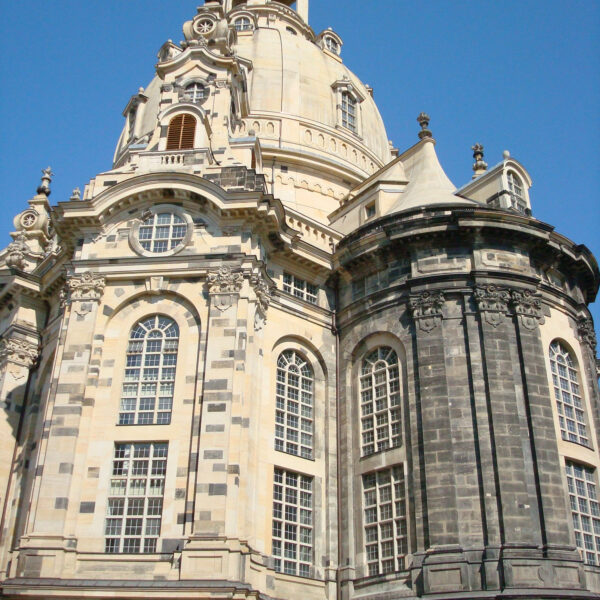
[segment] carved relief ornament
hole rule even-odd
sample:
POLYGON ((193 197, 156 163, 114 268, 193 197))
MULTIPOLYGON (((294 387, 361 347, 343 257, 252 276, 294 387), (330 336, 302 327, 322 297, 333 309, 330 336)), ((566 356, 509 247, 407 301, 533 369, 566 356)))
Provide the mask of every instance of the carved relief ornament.
POLYGON ((269 284, 266 278, 260 273, 256 273, 251 276, 250 281, 255 293, 257 304, 257 308, 254 321, 255 330, 257 331, 263 328, 266 321, 266 313, 271 301, 273 286, 269 284))
POLYGON ((207 281, 209 290, 209 294, 213 296, 213 303, 216 308, 223 312, 229 308, 233 303, 233 296, 239 294, 243 285, 244 277, 242 273, 238 272, 233 272, 231 268, 227 266, 222 266, 215 272, 209 273, 207 281))
POLYGON ((499 288, 494 285, 485 285, 481 286, 476 286, 474 293, 474 297, 477 307, 484 317, 487 322, 495 327, 499 325, 503 317, 507 312, 510 299, 510 292, 504 288, 499 288))
POLYGON ((578 335, 581 342, 589 347, 595 357, 596 354, 597 342, 596 335, 592 319, 585 317, 581 317, 578 322, 578 335))
POLYGON ((541 299, 540 295, 529 290, 512 290, 511 295, 511 306, 515 313, 518 317, 521 324, 527 329, 534 330, 538 324, 542 324, 545 320, 543 315, 541 299))
POLYGON ((81 274, 72 276, 67 280, 67 284, 70 294, 70 301, 100 301, 105 287, 105 278, 95 273, 88 271, 81 274))
POLYGON ((39 349, 38 345, 26 340, 14 338, 0 340, 0 362, 11 362, 30 368, 35 364, 39 354, 39 349))
POLYGON ((442 311, 444 303, 444 297, 443 293, 438 291, 434 292, 425 291, 417 296, 410 297, 409 305, 413 318, 420 329, 428 333, 437 327, 441 322, 443 314, 442 311))

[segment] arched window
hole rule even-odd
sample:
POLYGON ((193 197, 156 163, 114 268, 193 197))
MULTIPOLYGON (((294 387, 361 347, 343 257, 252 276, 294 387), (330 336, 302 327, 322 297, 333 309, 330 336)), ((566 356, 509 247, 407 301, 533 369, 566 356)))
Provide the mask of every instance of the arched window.
POLYGON ((168 127, 166 150, 173 150, 194 149, 194 143, 196 124, 196 118, 189 114, 181 114, 172 118, 168 127))
POLYGON ((237 31, 249 31, 253 29, 253 25, 249 17, 241 16, 234 21, 234 26, 237 31))
POLYGON ((379 347, 372 351, 363 359, 360 378, 361 414, 362 444, 362 454, 367 455, 393 447, 401 446, 402 441, 401 426, 400 381, 398 359, 396 352, 391 347, 379 347))
POLYGON ((300 354, 293 350, 287 350, 280 354, 277 363, 275 450, 301 456, 309 459, 313 457, 313 435, 314 427, 313 398, 314 378, 313 371, 310 365, 300 354))
POLYGON ((342 122, 342 126, 355 133, 357 132, 357 100, 348 92, 344 91, 342 94, 341 110, 342 122))
POLYGON ((163 315, 153 315, 138 322, 131 330, 127 350, 125 373, 120 405, 119 425, 128 425, 169 424, 171 419, 179 334, 178 325, 171 319, 163 315))
POLYGON ((523 192, 523 185, 520 178, 512 171, 508 171, 507 176, 508 186, 511 198, 511 207, 514 209, 524 213, 528 207, 523 192))
POLYGON ((586 446, 590 446, 587 430, 584 405, 580 388, 577 364, 569 352, 558 340, 551 343, 549 351, 555 400, 557 405, 561 435, 564 440, 578 443, 586 446))

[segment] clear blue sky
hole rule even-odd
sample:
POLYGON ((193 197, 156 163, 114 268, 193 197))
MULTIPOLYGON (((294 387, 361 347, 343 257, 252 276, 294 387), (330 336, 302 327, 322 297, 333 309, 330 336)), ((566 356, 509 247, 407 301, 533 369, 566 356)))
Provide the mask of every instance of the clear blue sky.
MULTIPOLYGON (((390 137, 401 151, 417 141, 417 113, 428 111, 442 166, 458 188, 471 178, 471 144, 483 142, 489 166, 499 163, 504 148, 525 165, 534 180, 531 196, 534 216, 556 226, 557 230, 600 255, 600 187, 598 176, 600 81, 600 1, 508 0, 497 2, 374 0, 311 0, 311 24, 316 33, 330 26, 344 39, 343 60, 366 83, 372 85, 390 137)), ((5 216, 0 225, 0 243, 7 243, 13 215, 26 208, 26 200, 35 193, 43 166, 51 165, 55 173, 51 201, 66 200, 74 187, 83 185, 98 172, 108 170, 123 121, 121 113, 131 95, 151 80, 159 46, 169 38, 179 42, 183 22, 194 17, 197 0, 135 0, 123 1, 27 0, 2 3, 0 75, 3 155, 0 164, 0 203, 5 216)), ((600 323, 600 308, 594 308, 596 323, 600 323)))

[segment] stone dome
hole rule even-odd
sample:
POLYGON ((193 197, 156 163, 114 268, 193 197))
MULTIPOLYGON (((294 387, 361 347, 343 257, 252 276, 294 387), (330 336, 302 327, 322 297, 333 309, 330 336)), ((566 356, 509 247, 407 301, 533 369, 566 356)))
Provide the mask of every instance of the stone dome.
MULTIPOLYGON (((228 140, 218 146, 240 146, 252 139, 258 143, 258 156, 226 158, 229 164, 241 164, 262 171, 276 193, 288 205, 321 218, 336 208, 350 189, 393 159, 384 124, 373 98, 371 89, 360 81, 342 62, 342 39, 330 29, 316 35, 303 18, 301 7, 296 11, 288 7, 285 2, 251 0, 246 4, 226 2, 206 2, 195 17, 184 25, 185 42, 178 46, 169 40, 160 50, 156 77, 129 102, 123 116, 131 115, 136 104, 143 104, 145 109, 134 116, 135 126, 127 121, 115 152, 115 167, 123 166, 128 150, 142 145, 147 150, 158 149, 162 115, 165 111, 165 90, 169 82, 168 65, 176 61, 187 66, 176 73, 175 88, 193 80, 194 62, 206 64, 205 57, 197 58, 198 47, 203 46, 217 57, 231 57, 243 64, 239 115, 229 115, 228 140), (212 29, 211 33, 201 32, 200 27, 212 29)), ((222 110, 215 110, 212 97, 202 106, 209 119, 225 116, 222 110)), ((207 85, 213 90, 221 83, 204 76, 207 85)), ((212 130, 223 128, 221 121, 212 121, 212 130)), ((167 108, 186 100, 181 94, 167 108)), ((235 83, 231 80, 222 85, 233 91, 235 83)))

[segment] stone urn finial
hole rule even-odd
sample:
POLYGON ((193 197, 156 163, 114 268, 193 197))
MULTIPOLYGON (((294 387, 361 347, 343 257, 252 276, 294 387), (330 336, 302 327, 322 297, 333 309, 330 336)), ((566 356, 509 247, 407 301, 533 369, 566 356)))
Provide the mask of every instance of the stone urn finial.
POLYGON ((41 183, 37 190, 37 194, 43 194, 47 196, 51 195, 50 184, 52 180, 53 173, 50 166, 46 167, 48 168, 42 170, 42 174, 41 183))
POLYGON ((474 178, 484 173, 487 169, 488 165, 483 159, 484 155, 484 147, 481 143, 476 143, 472 146, 473 154, 473 158, 475 159, 475 163, 473 164, 474 178))
POLYGON ((421 126, 421 130, 418 134, 420 139, 428 138, 432 138, 432 132, 428 129, 429 125, 430 119, 429 115, 422 111, 417 118, 417 120, 421 126))

